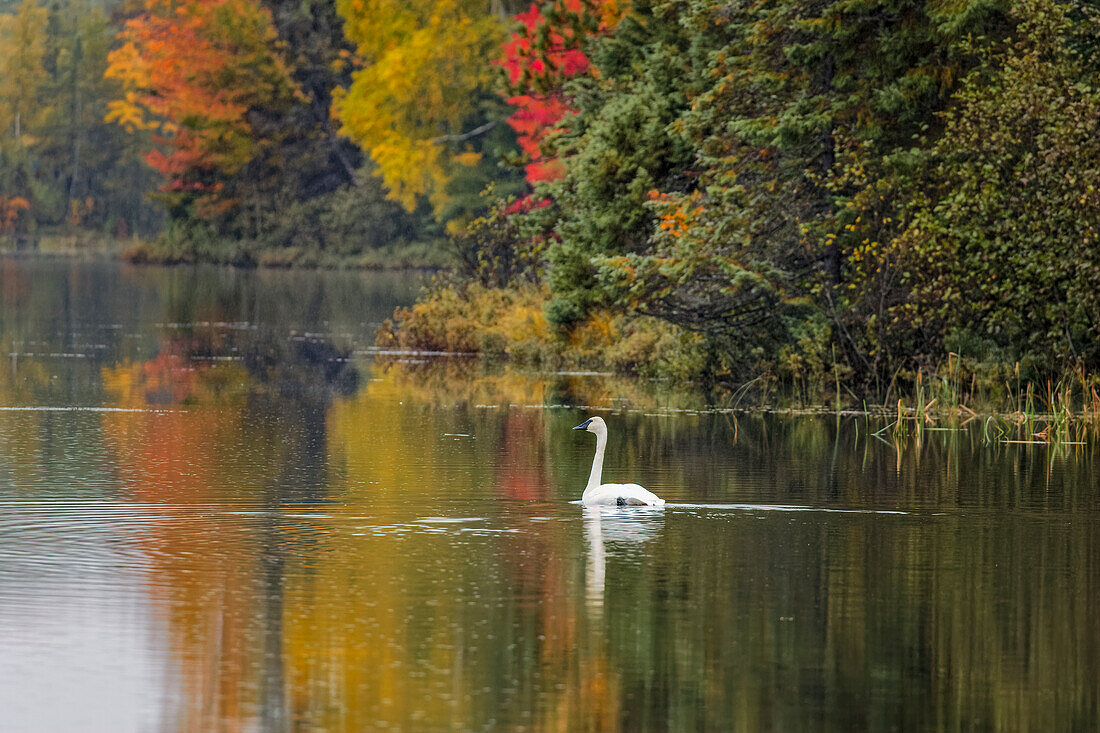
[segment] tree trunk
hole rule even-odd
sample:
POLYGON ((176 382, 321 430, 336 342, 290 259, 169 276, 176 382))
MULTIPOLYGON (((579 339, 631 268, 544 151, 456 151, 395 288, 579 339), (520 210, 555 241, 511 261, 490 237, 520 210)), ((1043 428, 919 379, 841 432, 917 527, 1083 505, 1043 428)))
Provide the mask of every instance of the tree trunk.
MULTIPOLYGON (((821 174, 823 183, 821 187, 820 194, 824 200, 824 210, 831 211, 833 205, 827 200, 831 197, 828 189, 824 185, 835 164, 835 140, 831 124, 822 134, 821 174)), ((840 252, 838 242, 834 237, 826 246, 825 259, 826 270, 833 285, 840 285, 842 276, 840 252)), ((822 85, 823 93, 827 93, 830 88, 835 72, 834 56, 830 53, 824 61, 822 85)))

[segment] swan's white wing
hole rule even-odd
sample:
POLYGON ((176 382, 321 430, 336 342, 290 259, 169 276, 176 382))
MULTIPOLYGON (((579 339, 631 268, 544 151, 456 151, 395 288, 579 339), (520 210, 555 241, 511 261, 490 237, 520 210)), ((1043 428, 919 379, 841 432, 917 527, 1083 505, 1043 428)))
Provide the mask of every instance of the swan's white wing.
POLYGON ((665 502, 654 494, 638 484, 604 484, 584 494, 582 501, 585 506, 612 505, 656 506, 663 505, 665 502))

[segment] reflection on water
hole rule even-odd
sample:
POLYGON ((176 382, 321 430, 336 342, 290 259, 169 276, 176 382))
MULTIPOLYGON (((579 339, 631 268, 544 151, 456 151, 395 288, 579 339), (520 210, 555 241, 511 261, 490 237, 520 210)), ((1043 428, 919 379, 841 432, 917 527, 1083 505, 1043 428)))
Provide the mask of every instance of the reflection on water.
POLYGON ((0 731, 434 730, 1087 730, 1095 727, 1100 705, 1100 629, 1092 618, 1100 596, 1100 472, 1094 445, 1049 447, 990 443, 975 424, 892 444, 871 435, 878 427, 860 418, 711 415, 701 397, 597 375, 530 375, 458 361, 432 366, 369 354, 374 324, 414 294, 414 286, 386 275, 131 269, 109 264, 0 260, 0 343, 10 360, 1 379, 0 447, 0 731), (588 474, 592 447, 574 440, 570 428, 594 408, 613 421, 607 480, 638 480, 670 502, 663 510, 585 509, 575 504, 588 474))
POLYGON ((618 546, 633 545, 642 545, 654 535, 663 524, 664 507, 637 507, 629 508, 594 506, 582 508, 585 538, 588 545, 588 553, 586 573, 586 597, 590 611, 598 615, 604 604, 607 554, 605 543, 614 543, 618 546))

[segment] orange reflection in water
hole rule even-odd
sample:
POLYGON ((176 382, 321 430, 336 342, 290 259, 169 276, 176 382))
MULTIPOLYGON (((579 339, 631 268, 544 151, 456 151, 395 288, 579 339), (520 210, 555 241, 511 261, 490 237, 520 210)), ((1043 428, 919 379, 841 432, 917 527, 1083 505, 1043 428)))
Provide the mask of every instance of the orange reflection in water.
POLYGON ((108 406, 133 409, 158 408, 139 412, 107 412, 102 415, 103 438, 129 500, 148 503, 154 520, 140 523, 136 543, 146 559, 148 588, 168 638, 161 641, 173 665, 177 688, 167 698, 175 701, 171 729, 182 731, 232 731, 245 729, 260 707, 256 614, 258 536, 254 522, 225 511, 233 504, 224 487, 259 481, 259 475, 247 476, 250 464, 230 461, 226 449, 247 440, 263 454, 263 444, 249 430, 243 417, 243 400, 226 398, 224 384, 245 384, 248 376, 234 363, 195 367, 182 354, 163 353, 155 359, 142 363, 128 362, 102 370, 105 391, 114 398, 108 406))

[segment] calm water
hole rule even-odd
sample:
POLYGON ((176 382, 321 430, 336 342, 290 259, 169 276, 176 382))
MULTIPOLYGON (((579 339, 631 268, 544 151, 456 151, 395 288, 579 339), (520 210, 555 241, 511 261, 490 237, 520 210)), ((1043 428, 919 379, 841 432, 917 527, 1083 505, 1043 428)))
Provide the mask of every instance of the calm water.
POLYGON ((2 259, 0 268, 0 592, 0 731, 712 730, 717 731, 1096 731, 1100 720, 1100 467, 1094 445, 1054 448, 988 442, 979 423, 893 443, 868 435, 880 426, 863 419, 699 414, 700 398, 596 375, 526 375, 457 361, 428 364, 413 356, 374 355, 369 348, 378 322, 415 297, 418 279, 404 275, 136 269, 107 264, 2 259), (671 502, 662 510, 588 512, 576 505, 594 448, 593 437, 568 429, 598 407, 612 426, 605 479, 642 482, 671 502))

